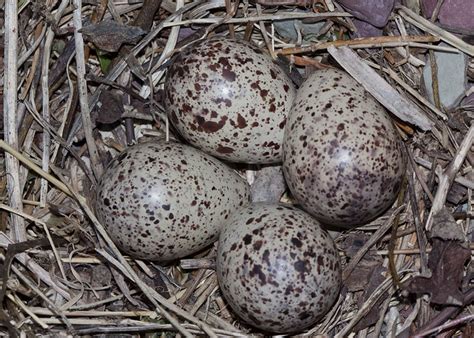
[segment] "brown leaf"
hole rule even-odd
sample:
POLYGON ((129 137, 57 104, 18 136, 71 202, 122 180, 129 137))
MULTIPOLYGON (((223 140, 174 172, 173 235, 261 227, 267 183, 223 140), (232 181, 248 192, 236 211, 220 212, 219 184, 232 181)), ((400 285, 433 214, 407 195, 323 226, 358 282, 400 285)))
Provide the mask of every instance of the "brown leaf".
MULTIPOLYGON (((385 279, 384 274, 386 272, 386 268, 384 268, 381 264, 374 268, 369 276, 368 281, 365 286, 365 290, 362 297, 359 300, 359 306, 362 306, 363 304, 382 283, 385 279)), ((356 332, 373 325, 378 321, 382 304, 387 296, 386 292, 385 294, 381 296, 370 310, 356 325, 353 330, 356 332)))
POLYGON ((137 42, 143 34, 147 33, 141 29, 142 28, 122 25, 114 21, 108 20, 83 27, 81 31, 85 38, 87 40, 91 42, 99 49, 108 52, 117 52, 123 44, 133 44, 137 42))
POLYGON ((103 124, 112 124, 120 120, 124 112, 124 106, 122 101, 122 97, 116 92, 112 90, 105 90, 100 93, 98 115, 96 122, 103 124))
POLYGON ((465 263, 470 260, 471 251, 463 246, 457 241, 444 240, 437 238, 433 238, 433 247, 429 257, 428 266, 432 272, 431 277, 417 276, 406 283, 405 289, 412 293, 421 294, 431 294, 431 303, 450 305, 463 305, 463 296, 461 289, 465 263))
POLYGON ((445 208, 443 208, 434 216, 433 221, 433 226, 430 235, 431 238, 439 238, 445 240, 453 240, 465 243, 467 239, 464 233, 461 229, 459 225, 455 222, 454 218, 450 212, 445 208))
MULTIPOLYGON (((363 257, 345 281, 344 285, 348 290, 350 292, 365 291, 373 274, 381 265, 383 261, 380 256, 376 255, 376 251, 374 249, 370 249, 363 257)), ((363 247, 370 237, 363 233, 348 233, 341 242, 338 243, 339 248, 344 251, 345 255, 349 258, 353 258, 362 247, 363 247)))

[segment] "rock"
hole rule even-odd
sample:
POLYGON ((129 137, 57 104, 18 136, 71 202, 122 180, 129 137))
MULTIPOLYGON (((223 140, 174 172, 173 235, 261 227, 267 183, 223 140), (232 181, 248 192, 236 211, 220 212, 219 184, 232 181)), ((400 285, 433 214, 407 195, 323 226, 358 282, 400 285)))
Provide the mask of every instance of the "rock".
POLYGON ((369 23, 374 26, 382 28, 387 24, 390 14, 392 11, 394 6, 395 0, 338 0, 337 2, 358 19, 369 23))
POLYGON ((301 31, 302 37, 304 42, 309 42, 312 36, 317 36, 325 23, 324 21, 308 24, 310 23, 304 23, 300 20, 295 19, 291 20, 275 21, 274 23, 275 29, 279 35, 290 42, 296 42, 298 39, 298 35, 297 30, 301 31))
POLYGON ((384 31, 380 28, 374 26, 367 22, 357 19, 352 19, 352 20, 357 30, 355 33, 351 34, 352 36, 357 38, 370 37, 375 37, 382 36, 384 31))
MULTIPOLYGON (((441 5, 438 17, 439 23, 446 28, 455 30, 470 31, 474 31, 474 1, 470 0, 444 0, 443 4, 441 5)), ((425 17, 430 18, 437 3, 437 0, 422 0, 422 7, 425 17)))
MULTIPOLYGON (((437 74, 438 80, 438 87, 441 104, 448 109, 456 106, 463 97, 467 87, 466 66, 467 68, 467 57, 461 53, 452 53, 437 51, 435 55, 438 70, 437 74)), ((434 103, 434 98, 432 86, 431 71, 431 63, 428 59, 423 70, 423 84, 429 100, 434 103)), ((442 45, 447 46, 444 42, 442 45)))
POLYGON ((286 185, 281 166, 267 166, 269 167, 264 167, 257 171, 255 175, 255 180, 251 186, 251 198, 252 202, 259 202, 278 203, 281 197, 286 189, 286 185))

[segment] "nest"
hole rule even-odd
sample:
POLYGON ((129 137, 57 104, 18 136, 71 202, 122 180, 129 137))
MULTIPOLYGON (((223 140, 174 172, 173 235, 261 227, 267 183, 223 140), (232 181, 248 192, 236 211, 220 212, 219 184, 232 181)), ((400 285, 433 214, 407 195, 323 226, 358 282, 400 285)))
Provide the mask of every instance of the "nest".
MULTIPOLYGON (((438 88, 445 79, 432 76, 434 101, 427 98, 422 79, 422 67, 429 62, 435 76, 437 50, 464 54, 468 60, 465 77, 472 82, 474 47, 457 35, 416 13, 418 1, 406 1, 413 7, 395 6, 381 36, 354 39, 353 16, 332 0, 300 1, 264 1, 260 4, 217 0, 211 2, 155 1, 107 1, 54 0, 48 1, 6 1, 4 12, 4 106, 2 154, 0 243, 2 247, 2 281, 0 319, 2 335, 12 336, 40 334, 89 336, 102 334, 244 336, 265 334, 240 322, 221 295, 214 268, 215 246, 187 259, 165 266, 126 257, 119 251, 95 216, 93 191, 106 163, 130 144, 151 138, 170 138, 170 128, 162 102, 164 75, 174 56, 191 43, 218 34, 250 40, 278 60, 291 74, 304 75, 335 62, 365 86, 389 111, 405 144, 409 164, 401 194, 392 209, 371 223, 348 231, 333 233, 343 264, 344 286, 336 303, 321 321, 301 335, 345 337, 352 333, 362 336, 426 336, 436 334, 473 336, 468 307, 474 299, 470 267, 473 205, 472 106, 459 104, 449 108, 442 105, 438 88), (276 29, 276 23, 288 23, 276 29)), ((261 168, 246 168, 241 172, 251 178, 261 168)))

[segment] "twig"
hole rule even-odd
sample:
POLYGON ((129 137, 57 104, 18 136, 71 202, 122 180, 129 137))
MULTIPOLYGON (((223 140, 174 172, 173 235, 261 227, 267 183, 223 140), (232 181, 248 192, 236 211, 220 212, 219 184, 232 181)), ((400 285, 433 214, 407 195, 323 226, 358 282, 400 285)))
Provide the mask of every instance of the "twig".
POLYGON ((31 319, 37 323, 44 329, 49 329, 49 326, 45 323, 22 302, 17 296, 14 296, 10 294, 6 295, 10 300, 21 308, 31 319))
POLYGON ((46 27, 43 27, 41 31, 40 35, 35 41, 31 47, 22 55, 21 56, 18 61, 17 67, 20 68, 26 61, 37 49, 41 43, 43 39, 46 34, 46 27))
POLYGON ((277 54, 287 55, 314 52, 320 50, 324 50, 332 46, 337 47, 346 46, 354 48, 392 47, 405 46, 415 42, 422 42, 426 43, 431 42, 438 42, 439 38, 431 36, 382 36, 380 37, 357 38, 349 40, 339 40, 316 43, 309 46, 289 48, 286 48, 276 51, 277 54))
POLYGON ((218 285, 217 278, 215 274, 214 274, 205 282, 206 283, 200 287, 204 289, 202 293, 199 297, 194 303, 192 308, 190 312, 194 316, 199 309, 206 301, 213 291, 218 285))
MULTIPOLYGON (((18 4, 16 0, 6 1, 4 10, 5 22, 5 36, 4 63, 5 67, 4 72, 4 95, 3 99, 4 129, 4 139, 14 150, 19 149, 17 129, 17 73, 17 56, 18 26, 18 16, 17 12, 18 4)), ((5 165, 7 180, 7 188, 10 204, 14 209, 23 211, 22 195, 20 186, 19 167, 18 159, 6 153, 5 160, 5 165)), ((10 224, 13 238, 15 242, 26 241, 26 231, 23 219, 17 215, 12 214, 10 224)))
MULTIPOLYGON (((41 75, 42 98, 42 115, 46 124, 50 125, 49 96, 49 87, 48 83, 49 79, 49 73, 50 53, 54 37, 54 33, 51 28, 49 28, 44 47, 44 51, 42 61, 41 75)), ((51 137, 48 131, 43 131, 43 145, 42 164, 42 168, 45 172, 49 172, 50 151, 51 137)), ((48 182, 46 179, 41 179, 40 200, 40 205, 43 209, 47 204, 48 182)))
MULTIPOLYGON (((442 311, 432 318, 429 323, 422 327, 418 332, 422 333, 443 325, 446 321, 462 312, 463 307, 455 306, 446 306, 442 311)), ((464 296, 464 305, 470 305, 474 300, 474 289, 470 289, 464 296)))
POLYGON ((64 269, 58 252, 51 236, 48 228, 46 224, 42 221, 36 218, 21 211, 17 210, 16 210, 1 203, 0 204, 0 209, 2 209, 10 212, 30 220, 43 226, 43 228, 46 234, 49 241, 55 257, 59 268, 64 279, 66 278, 64 269))
MULTIPOLYGON (((460 175, 456 175, 454 182, 458 183, 466 187, 466 188, 474 190, 474 181, 471 180, 464 177, 460 175)), ((415 162, 425 168, 431 170, 432 168, 432 163, 429 161, 415 155, 414 160, 415 162)), ((442 170, 440 166, 438 165, 435 169, 437 175, 441 175, 442 174, 442 170)))
POLYGON ((451 45, 456 47, 470 56, 474 56, 474 46, 469 44, 465 42, 461 39, 454 35, 439 27, 428 20, 415 13, 406 7, 399 5, 397 7, 401 16, 407 21, 412 24, 419 28, 436 36, 438 36, 444 41, 451 45))
POLYGON ((386 73, 405 90, 414 97, 426 106, 437 115, 444 120, 448 119, 447 115, 440 110, 427 99, 414 89, 408 84, 403 81, 397 73, 390 68, 386 67, 382 67, 366 59, 367 64, 374 68, 382 70, 386 73))
MULTIPOLYGON (((46 284, 51 287, 62 296, 67 299, 70 299, 71 297, 69 293, 54 281, 52 279, 48 272, 42 268, 39 264, 32 260, 30 256, 25 253, 20 253, 15 256, 15 258, 33 272, 42 281, 46 284)), ((0 232, 0 246, 6 248, 10 244, 14 244, 4 233, 0 232)))
MULTIPOLYGON (((258 24, 263 38, 268 51, 269 51, 273 59, 276 59, 276 55, 274 49, 273 49, 267 34, 267 32, 264 21, 259 21, 258 24)), ((257 14, 260 16, 262 16, 262 10, 261 5, 257 3, 256 6, 257 14)))
POLYGON ((471 314, 451 321, 442 325, 436 327, 426 331, 424 331, 413 336, 415 338, 419 338, 432 335, 432 334, 437 333, 438 333, 447 329, 449 329, 464 323, 467 322, 474 320, 474 314, 471 314))
POLYGON ((403 205, 394 210, 394 211, 389 218, 370 238, 352 259, 349 263, 345 268, 343 272, 343 280, 347 280, 353 270, 359 262, 367 252, 392 226, 396 218, 399 214, 406 206, 403 205))
MULTIPOLYGON (((50 125, 49 94, 49 71, 50 57, 53 40, 55 35, 51 27, 48 29, 44 46, 44 50, 42 62, 41 76, 42 98, 42 115, 46 124, 50 125)), ((43 145, 42 168, 45 172, 49 171, 51 136, 49 132, 45 131, 43 133, 43 145)), ((48 184, 47 180, 41 178, 40 203, 40 207, 45 207, 47 202, 48 184)), ((64 11, 69 4, 69 0, 62 0, 60 5, 54 17, 55 24, 60 19, 64 11)))
POLYGON ((378 287, 372 294, 366 302, 362 305, 358 311, 353 317, 349 323, 340 331, 333 337, 337 338, 342 338, 348 336, 352 329, 370 310, 374 306, 378 300, 392 285, 392 280, 390 276, 383 282, 378 287))
MULTIPOLYGON (((162 70, 157 70, 157 67, 162 64, 171 57, 174 50, 178 41, 180 26, 175 26, 171 28, 170 35, 157 63, 153 68, 151 72, 150 78, 150 86, 143 86, 140 92, 141 97, 148 97, 152 89, 152 86, 160 81, 165 72, 162 70)), ((180 12, 184 5, 184 0, 177 0, 176 5, 176 13, 180 12)), ((176 21, 181 20, 182 14, 176 16, 176 21)))
MULTIPOLYGON (((410 202, 411 207, 415 225, 416 229, 417 239, 420 250, 421 266, 421 270, 422 274, 427 274, 428 258, 426 248, 427 241, 426 236, 423 230, 423 225, 422 223, 418 206, 418 201, 415 189, 415 185, 413 175, 411 172, 408 172, 408 190, 410 202)), ((409 162, 410 166, 411 168, 411 162, 409 162)))
POLYGON ((438 186, 429 215, 426 222, 426 230, 430 231, 432 226, 433 218, 444 206, 449 189, 451 185, 462 165, 466 156, 472 145, 474 137, 474 122, 470 127, 457 152, 453 160, 446 168, 440 176, 438 186))
MULTIPOLYGON (((231 24, 265 21, 274 21, 294 19, 312 18, 316 18, 343 17, 349 17, 353 15, 345 12, 339 12, 317 13, 307 12, 309 13, 287 13, 280 15, 268 15, 264 14, 262 15, 250 16, 242 18, 232 18, 224 21, 227 23, 233 23, 231 24)), ((165 23, 164 27, 169 27, 179 25, 204 24, 212 24, 220 22, 222 19, 222 17, 214 17, 216 18, 211 18, 195 19, 185 20, 177 22, 169 22, 165 23)))
POLYGON ((100 178, 103 170, 102 166, 93 134, 93 129, 89 107, 87 89, 87 84, 85 76, 84 44, 82 34, 78 31, 82 29, 82 0, 73 0, 73 4, 75 7, 73 14, 74 31, 74 35, 76 51, 76 58, 77 76, 79 96, 83 127, 91 161, 92 168, 96 178, 100 178))
POLYGON ((42 177, 46 179, 57 188, 66 194, 72 197, 72 194, 66 185, 54 177, 49 174, 45 172, 32 161, 17 151, 2 140, 0 138, 0 148, 4 150, 11 155, 13 155, 16 159, 20 161, 26 166, 35 172, 42 177))

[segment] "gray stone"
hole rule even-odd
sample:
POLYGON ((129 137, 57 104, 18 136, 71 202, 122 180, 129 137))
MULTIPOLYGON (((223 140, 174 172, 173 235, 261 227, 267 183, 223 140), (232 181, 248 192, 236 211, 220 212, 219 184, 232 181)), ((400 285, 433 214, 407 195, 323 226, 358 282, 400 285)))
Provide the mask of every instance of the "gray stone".
POLYGON ((324 21, 308 24, 296 19, 291 20, 275 21, 274 23, 275 29, 280 36, 285 39, 289 42, 296 42, 298 39, 298 30, 302 33, 303 42, 310 42, 311 38, 318 35, 325 23, 324 21))
POLYGON ((252 202, 259 202, 278 203, 281 197, 286 189, 286 185, 281 166, 270 166, 261 168, 256 174, 254 183, 251 186, 251 198, 252 202))
MULTIPOLYGON (((438 88, 441 104, 448 109, 456 106, 460 101, 464 95, 467 85, 466 69, 467 65, 467 57, 462 53, 452 53, 437 51, 435 55, 438 70, 437 74, 438 80, 438 88)), ((424 88, 429 100, 434 103, 434 98, 432 86, 431 68, 431 64, 428 59, 423 70, 423 80, 424 88)))

